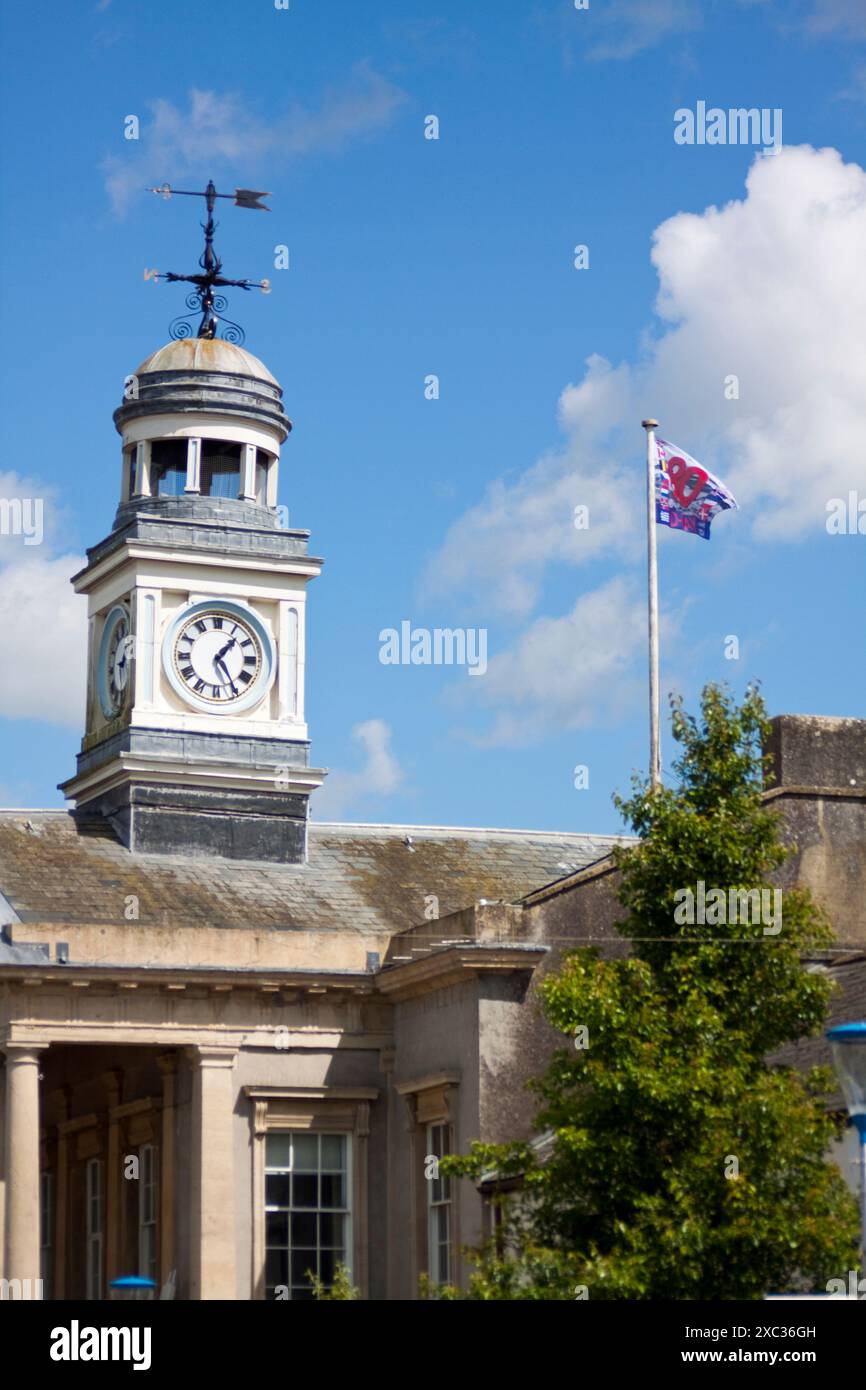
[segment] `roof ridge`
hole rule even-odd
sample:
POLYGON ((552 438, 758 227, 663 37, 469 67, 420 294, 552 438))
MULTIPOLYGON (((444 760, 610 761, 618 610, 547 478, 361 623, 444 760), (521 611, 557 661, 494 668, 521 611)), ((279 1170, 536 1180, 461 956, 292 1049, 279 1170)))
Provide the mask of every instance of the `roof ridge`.
MULTIPOLYGON (((322 821, 310 819, 309 830, 334 830, 410 832, 421 834, 443 834, 517 836, 532 836, 537 838, 602 841, 628 841, 636 837, 620 833, 570 830, 549 830, 528 828, 427 824, 391 822, 322 821)), ((0 816, 39 816, 72 818, 72 813, 68 807, 0 807, 0 816)))
POLYGON ((513 835, 590 840, 630 840, 636 837, 608 832, 597 832, 544 830, 524 828, 442 825, 426 825, 395 823, 374 823, 343 821, 315 821, 311 819, 309 825, 310 830, 332 829, 410 831, 444 833, 513 835))

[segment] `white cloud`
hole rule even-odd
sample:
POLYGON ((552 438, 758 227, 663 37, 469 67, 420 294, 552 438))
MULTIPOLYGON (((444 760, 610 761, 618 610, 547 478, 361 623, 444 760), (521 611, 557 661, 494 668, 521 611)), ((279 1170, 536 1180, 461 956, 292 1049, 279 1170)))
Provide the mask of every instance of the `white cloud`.
POLYGON ((665 326, 636 362, 614 366, 596 355, 588 359, 583 380, 562 390, 558 417, 564 440, 515 480, 492 482, 484 499, 456 521, 426 568, 423 587, 430 597, 464 589, 478 602, 524 617, 533 611, 550 566, 637 556, 644 531, 640 419, 651 411, 661 420, 660 432, 707 464, 732 487, 742 511, 716 520, 716 536, 726 525, 749 529, 754 537, 790 541, 824 532, 827 499, 866 485, 866 355, 866 279, 862 272, 862 248, 866 241, 866 173, 832 151, 800 147, 757 158, 748 174, 746 198, 699 214, 679 213, 656 229, 652 256, 661 283, 656 308, 665 326), (590 506, 589 530, 574 530, 573 507, 581 503, 590 506), (739 378, 739 400, 726 399, 724 382, 731 373, 739 378))
POLYGON ((6 656, 0 666, 0 716, 11 719, 34 719, 83 730, 87 638, 86 603, 75 595, 68 580, 85 563, 81 557, 66 554, 56 558, 24 556, 0 566, 0 607, 6 656))
POLYGON ((403 772, 390 747, 391 731, 387 723, 379 719, 372 719, 355 725, 352 731, 352 738, 363 750, 364 764, 357 772, 337 770, 330 773, 325 783, 315 794, 312 804, 316 819, 337 819, 356 803, 389 795, 403 783, 403 772))
MULTIPOLYGON (((762 10, 779 29, 782 42, 801 32, 811 37, 842 40, 866 38, 866 11, 861 0, 775 0, 725 0, 715 5, 706 0, 607 0, 607 4, 592 0, 586 11, 575 14, 570 0, 564 0, 562 8, 542 15, 537 21, 553 32, 569 57, 573 45, 580 45, 589 61, 626 61, 664 44, 669 53, 678 39, 689 40, 696 32, 729 25, 731 9, 745 10, 749 17, 762 10)), ((673 50, 678 59, 689 52, 682 43, 673 50)))
POLYGON ((327 89, 317 110, 294 104, 279 114, 264 116, 250 109, 236 93, 191 89, 185 109, 162 97, 147 104, 151 115, 131 112, 140 116, 140 140, 128 142, 122 159, 113 155, 102 162, 106 185, 115 213, 122 215, 146 185, 180 184, 188 174, 200 179, 203 166, 214 173, 243 167, 246 182, 252 169, 261 168, 266 159, 271 169, 291 158, 322 150, 335 150, 347 141, 386 126, 405 94, 365 63, 359 63, 345 87, 327 89))
POLYGON ((620 430, 616 422, 628 414, 632 386, 628 367, 614 369, 602 357, 592 356, 581 385, 566 387, 559 400, 559 420, 567 440, 562 448, 549 451, 514 482, 494 481, 483 501, 470 509, 450 529, 441 548, 427 565, 423 580, 424 595, 431 598, 462 587, 473 591, 485 605, 524 618, 535 608, 546 570, 555 561, 579 566, 614 554, 633 554, 646 527, 634 504, 635 462, 627 459, 624 441, 618 450, 611 448, 611 429, 620 430), (574 524, 577 506, 588 507, 588 526, 578 530, 574 524))
POLYGON ((847 86, 838 93, 839 99, 860 102, 866 101, 866 64, 860 63, 853 68, 850 74, 847 86))
MULTIPOLYGON (((4 657, 0 664, 0 717, 11 719, 35 719, 83 730, 87 636, 86 602, 74 594, 69 578, 84 565, 84 559, 76 554, 57 554, 65 519, 52 491, 34 479, 3 471, 0 475, 0 500, 8 504, 13 498, 41 504, 44 532, 41 544, 26 545, 24 535, 10 535, 8 519, 0 536, 0 621, 2 625, 4 657)), ((14 515, 7 506, 2 509, 4 519, 14 515)))
POLYGON ((485 677, 477 681, 471 694, 500 711, 491 729, 477 741, 483 745, 525 744, 554 729, 586 727, 603 711, 606 718, 618 718, 637 692, 633 662, 646 649, 646 600, 633 581, 620 577, 578 598, 571 612, 559 617, 539 617, 526 628, 510 649, 493 657, 485 677))
POLYGON ((866 483, 866 342, 862 330, 866 306, 866 279, 862 272, 862 248, 866 234, 866 172, 856 164, 845 164, 835 150, 800 147, 757 158, 748 175, 746 199, 698 215, 679 213, 656 231, 652 258, 660 277, 659 312, 672 325, 657 345, 646 370, 634 376, 683 448, 693 439, 733 489, 743 510, 742 521, 758 539, 792 540, 824 530, 826 500, 866 483), (739 377, 740 400, 726 401, 721 383, 731 373, 739 377))
POLYGON ((861 0, 815 0, 814 10, 809 21, 809 28, 816 34, 840 33, 847 36, 866 38, 866 11, 861 0))
MULTIPOLYGON (((591 4, 585 15, 580 15, 581 29, 576 28, 573 15, 566 14, 559 27, 567 41, 577 38, 585 44, 587 57, 596 61, 621 61, 700 30, 712 16, 707 0, 611 0, 606 6, 591 4)), ((819 37, 866 38, 866 11, 861 0, 812 0, 807 10, 799 5, 795 23, 804 26, 807 33, 819 37)), ((771 0, 733 0, 736 6, 744 10, 764 9, 789 24, 789 16, 771 0)))
POLYGON ((588 56, 594 60, 627 59, 666 40, 699 28, 702 20, 700 5, 694 0, 620 0, 609 6, 593 6, 586 14, 578 17, 579 21, 592 20, 586 26, 589 42, 588 56))
MULTIPOLYGON (((731 540, 785 543, 825 534, 827 499, 866 489, 866 279, 862 272, 862 249, 866 241, 866 172, 834 151, 799 147, 759 156, 749 170, 745 198, 698 214, 678 213, 656 229, 651 257, 659 276, 656 335, 646 339, 636 361, 612 365, 596 354, 588 359, 582 380, 562 390, 558 412, 563 441, 515 479, 493 481, 484 499, 456 521, 426 568, 424 587, 429 598, 455 593, 525 620, 535 612, 551 569, 603 561, 628 566, 641 558, 645 520, 642 418, 652 412, 661 422, 660 432, 704 462, 731 487, 742 509, 716 519, 712 546, 732 527, 731 540), (574 530, 573 507, 583 502, 590 509, 589 530, 574 530), (725 380, 732 374, 739 378, 739 399, 726 399, 725 380)), ((609 585, 585 595, 566 617, 539 617, 497 658, 473 695, 504 707, 491 738, 502 742, 519 735, 524 718, 533 729, 584 721, 593 705, 604 713, 607 686, 627 668, 630 643, 643 642, 618 589, 609 585), (589 659, 576 633, 583 625, 595 637, 589 659)))

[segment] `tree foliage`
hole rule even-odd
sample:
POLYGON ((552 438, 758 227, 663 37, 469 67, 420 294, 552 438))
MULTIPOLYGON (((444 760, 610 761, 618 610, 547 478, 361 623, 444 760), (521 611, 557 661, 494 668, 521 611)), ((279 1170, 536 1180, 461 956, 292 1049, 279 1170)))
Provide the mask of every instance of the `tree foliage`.
POLYGON ((361 1296, 359 1288, 352 1284, 348 1267, 342 1263, 338 1263, 334 1272, 333 1281, 328 1285, 317 1275, 310 1270, 307 1276, 312 1286, 314 1299, 318 1301, 358 1301, 361 1296))
MULTIPOLYGON (((624 917, 617 928, 632 944, 627 958, 604 959, 591 947, 572 951, 540 987, 544 1015, 569 1041, 586 1028, 588 1047, 563 1046, 533 1085, 539 1097, 537 1131, 552 1133, 549 1157, 525 1144, 473 1145, 469 1155, 444 1160, 443 1170, 475 1178, 494 1169, 500 1180, 521 1174, 521 1199, 503 1199, 503 1223, 497 1239, 471 1255, 470 1299, 742 1299, 790 1288, 821 1287, 857 1264, 857 1205, 826 1151, 840 1124, 826 1109, 834 1087, 830 1074, 774 1064, 767 1056, 785 1044, 821 1031, 831 988, 827 975, 804 964, 832 941, 831 927, 804 889, 784 891, 780 931, 742 912, 734 922, 677 924, 674 915, 678 888, 773 889, 770 877, 787 856, 777 815, 760 796, 768 769, 762 750, 769 729, 761 693, 752 686, 739 707, 725 689, 712 684, 703 691, 699 719, 672 700, 672 733, 679 746, 676 786, 654 789, 635 777, 630 798, 614 800, 639 841, 616 852, 624 917)), ((443 1288, 431 1296, 466 1296, 443 1288)))

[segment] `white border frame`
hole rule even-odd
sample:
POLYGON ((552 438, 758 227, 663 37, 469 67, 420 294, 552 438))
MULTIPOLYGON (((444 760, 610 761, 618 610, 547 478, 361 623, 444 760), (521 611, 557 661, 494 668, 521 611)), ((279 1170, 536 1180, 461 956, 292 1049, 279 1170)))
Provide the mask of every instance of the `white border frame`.
MULTIPOLYGON (((100 704, 104 718, 109 721, 118 717, 127 702, 131 688, 133 672, 130 670, 123 699, 115 707, 109 700, 107 663, 108 655, 114 630, 122 619, 126 621, 127 635, 131 635, 131 616, 125 604, 114 604, 104 620, 97 662, 97 687, 100 704)), ((130 651, 134 654, 134 644, 130 644, 130 651)))
POLYGON ((176 612, 169 623, 162 640, 162 667, 171 687, 187 705, 198 712, 216 716, 233 714, 260 704, 269 693, 276 674, 277 662, 274 642, 263 622, 250 606, 238 600, 214 597, 189 603, 176 612), (224 705, 199 699, 180 679, 174 669, 173 650, 178 631, 198 614, 204 615, 215 612, 226 612, 235 616, 252 628, 262 647, 262 666, 258 676, 245 695, 224 705))

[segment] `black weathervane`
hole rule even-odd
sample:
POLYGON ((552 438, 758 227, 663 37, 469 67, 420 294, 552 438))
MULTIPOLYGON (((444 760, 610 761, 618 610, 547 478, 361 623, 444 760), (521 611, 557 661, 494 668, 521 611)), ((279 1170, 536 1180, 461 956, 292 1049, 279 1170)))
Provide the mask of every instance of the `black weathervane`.
POLYGON ((222 335, 227 341, 242 344, 246 335, 241 327, 222 316, 227 304, 225 297, 214 292, 216 288, 229 287, 247 290, 258 287, 264 293, 270 293, 270 281, 255 282, 247 279, 231 279, 221 276, 222 264, 214 249, 213 242, 215 227, 213 213, 216 198, 232 199, 235 206, 270 211, 260 200, 271 194, 247 189, 236 189, 233 194, 218 193, 211 179, 204 191, 179 190, 166 185, 148 190, 167 199, 174 195, 206 198, 207 222, 201 224, 205 234, 205 249, 198 261, 203 273, 190 275, 145 270, 145 279, 163 280, 167 282, 189 282, 197 287, 186 299, 188 313, 175 318, 170 325, 170 336, 174 339, 183 339, 193 336, 193 326, 188 316, 201 311, 201 318, 196 336, 203 339, 212 339, 218 336, 218 328, 222 325, 222 335))

